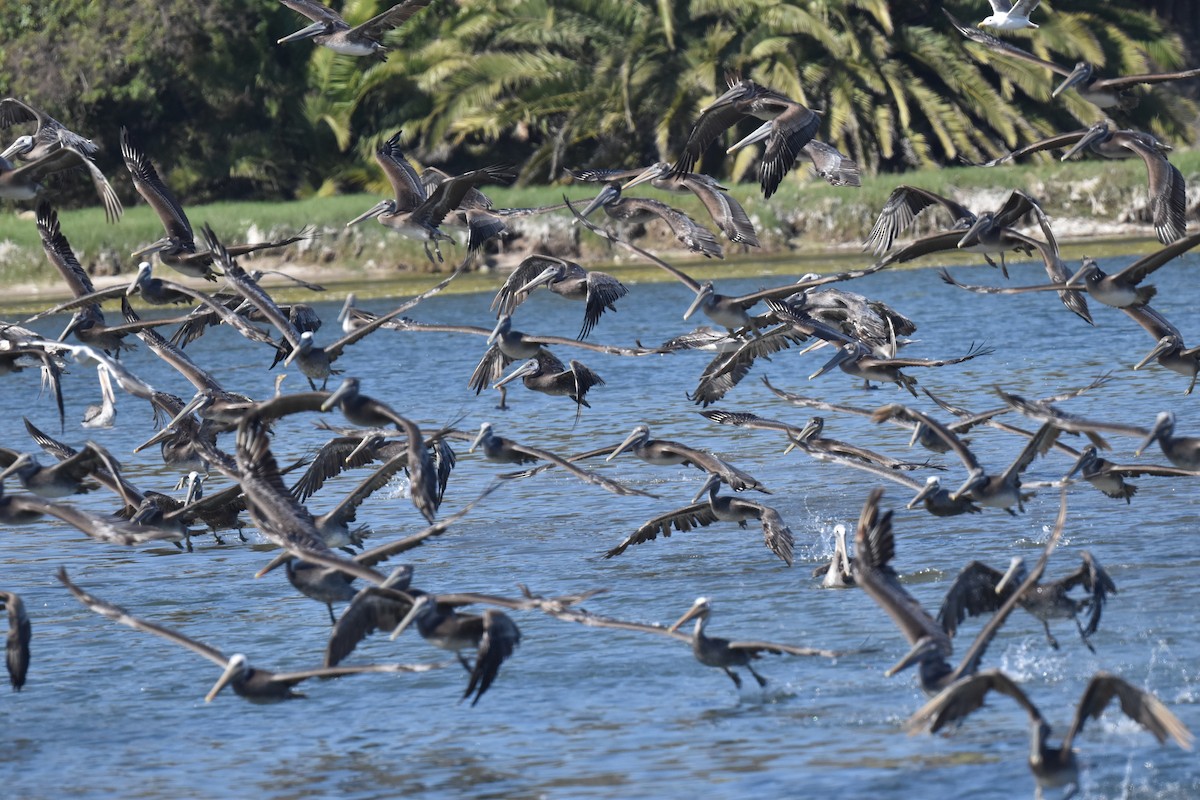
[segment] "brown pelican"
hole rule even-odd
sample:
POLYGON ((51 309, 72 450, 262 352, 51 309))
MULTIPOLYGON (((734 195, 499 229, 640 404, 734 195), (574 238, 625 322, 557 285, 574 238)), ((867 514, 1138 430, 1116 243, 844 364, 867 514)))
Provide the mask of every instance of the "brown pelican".
POLYGON ((741 679, 732 667, 745 667, 761 687, 766 687, 767 679, 754 670, 751 662, 761 657, 760 653, 784 654, 836 658, 843 654, 833 651, 756 641, 732 642, 728 639, 707 636, 704 631, 711 613, 711 603, 706 597, 696 599, 689 610, 666 630, 673 633, 690 620, 696 620, 691 639, 692 651, 697 661, 706 666, 719 668, 727 674, 739 690, 742 685, 741 679))
POLYGON ((674 168, 675 173, 689 173, 706 149, 719 135, 745 118, 752 117, 765 121, 759 128, 729 148, 728 153, 753 143, 766 140, 766 149, 759 166, 758 174, 764 197, 769 197, 775 192, 786 173, 791 170, 800 151, 815 135, 820 123, 819 114, 781 94, 754 82, 731 75, 728 80, 729 89, 702 110, 689 135, 683 151, 674 168))
MULTIPOLYGON (((392 187, 395 199, 385 199, 345 225, 349 227, 371 218, 407 237, 420 240, 430 261, 436 263, 443 260, 439 242, 454 240, 438 228, 447 215, 457 209, 469 192, 480 183, 509 179, 513 176, 507 167, 492 166, 445 179, 428 194, 420 178, 407 160, 400 146, 402 131, 398 131, 376 151, 376 159, 392 187)), ((474 234, 471 241, 482 244, 474 234)))
POLYGON ((492 302, 491 307, 497 310, 498 317, 512 314, 536 287, 543 285, 552 292, 569 300, 580 300, 585 302, 584 319, 578 339, 586 338, 600 319, 605 310, 615 311, 615 302, 629 293, 627 288, 611 275, 596 271, 587 271, 577 263, 550 256, 534 254, 525 258, 510 274, 492 302))
POLYGON ((6 664, 11 686, 14 691, 20 691, 26 680, 30 659, 31 625, 22 600, 15 592, 0 591, 0 609, 7 612, 8 630, 6 640, 6 664))
POLYGON ((512 655, 521 638, 520 630, 508 616, 490 607, 481 615, 459 614, 452 604, 434 595, 420 594, 415 599, 409 612, 392 633, 392 639, 414 622, 422 638, 440 648, 454 652, 470 676, 468 685, 459 702, 474 694, 471 705, 475 705, 497 677, 502 663, 512 655), (470 666, 461 652, 468 649, 476 649, 475 665, 470 666))
MULTIPOLYGON (((17 123, 34 122, 38 125, 33 134, 20 136, 0 154, 0 160, 16 159, 36 167, 7 186, 8 191, 17 191, 21 181, 40 182, 41 175, 82 166, 87 169, 105 209, 108 222, 116 222, 121 216, 122 206, 116 193, 93 160, 98 148, 92 141, 71 131, 54 118, 16 98, 9 97, 0 100, 0 128, 8 128, 17 123)), ((0 186, 4 186, 4 179, 0 179, 0 186)))
POLYGON ((1070 88, 1075 88, 1083 98, 1102 108, 1118 107, 1123 110, 1130 110, 1138 104, 1138 97, 1128 89, 1138 85, 1149 85, 1200 76, 1200 68, 1175 72, 1132 75, 1105 79, 1096 75, 1096 67, 1086 62, 1078 62, 1073 69, 1039 57, 976 28, 964 26, 943 8, 943 12, 965 37, 999 54, 1047 69, 1063 77, 1062 82, 1050 93, 1053 98, 1070 88))
MULTIPOLYGON (((141 257, 157 252, 162 263, 186 275, 215 281, 218 274, 213 268, 213 252, 197 250, 192 227, 182 207, 158 174, 153 164, 134 144, 127 129, 121 128, 121 150, 124 161, 137 191, 158 216, 165 229, 166 236, 134 252, 134 257, 141 257)), ((277 248, 310 238, 312 231, 307 230, 281 240, 259 243, 230 245, 226 248, 234 258, 260 250, 277 248)))
POLYGON ((711 475, 715 475, 733 490, 739 492, 753 489, 763 493, 772 493, 755 478, 713 455, 674 441, 651 438, 649 428, 644 424, 638 424, 616 448, 602 448, 594 452, 598 454, 612 450, 605 460, 611 460, 622 453, 628 451, 647 463, 661 466, 676 465, 693 466, 711 475))
POLYGON ((623 196, 619 182, 613 181, 608 183, 580 214, 585 219, 598 209, 603 208, 609 217, 619 222, 641 224, 660 219, 667 224, 675 238, 691 251, 709 258, 723 258, 723 250, 711 232, 682 211, 656 200, 623 196))
POLYGON ((264 704, 305 697, 293 689, 298 683, 311 678, 330 678, 353 674, 374 673, 423 672, 441 666, 437 664, 395 664, 321 668, 289 673, 274 673, 251 667, 243 654, 237 654, 227 657, 216 649, 187 637, 176 631, 133 616, 123 608, 89 594, 70 580, 65 569, 60 567, 58 577, 76 599, 96 613, 139 631, 155 634, 199 654, 223 668, 223 673, 204 700, 210 703, 225 686, 231 685, 235 693, 253 703, 264 704))
POLYGON ((618 495, 637 495, 656 497, 652 494, 604 477, 594 472, 582 469, 569 461, 549 451, 517 443, 510 439, 495 434, 490 423, 484 422, 468 451, 473 453, 476 448, 482 446, 484 454, 487 459, 495 462, 520 465, 537 461, 544 461, 558 466, 584 481, 598 486, 618 495))
POLYGON ((887 612, 912 646, 910 653, 884 674, 889 676, 918 663, 921 687, 928 694, 934 694, 965 677, 976 673, 987 647, 1025 592, 1040 580, 1047 560, 1062 534, 1066 517, 1066 501, 1063 493, 1055 527, 1038 562, 1025 580, 992 617, 978 635, 956 669, 948 661, 953 649, 951 639, 941 627, 904 588, 890 564, 895 552, 890 510, 881 514, 877 506, 883 490, 877 488, 869 496, 860 515, 855 541, 854 572, 858 585, 887 612))
POLYGON ((902 416, 914 420, 927 427, 943 439, 963 462, 969 474, 967 480, 950 496, 954 501, 966 496, 983 506, 1002 508, 1015 516, 1011 507, 1015 505, 1019 510, 1024 511, 1023 501, 1027 498, 1021 491, 1020 476, 1037 455, 1044 453, 1050 446, 1056 432, 1049 423, 1044 423, 1036 434, 1032 436, 1010 466, 999 475, 989 476, 973 454, 954 433, 941 424, 919 411, 893 404, 879 408, 873 417, 874 422, 882 422, 892 416, 902 416))
POLYGON ((764 545, 788 565, 792 566, 794 538, 791 531, 774 508, 738 497, 718 496, 717 492, 722 478, 716 474, 710 474, 690 505, 656 517, 644 524, 618 545, 605 553, 605 558, 611 558, 621 554, 630 546, 656 539, 661 532, 664 537, 670 537, 672 528, 685 533, 695 527, 707 526, 719 521, 734 521, 744 529, 748 520, 755 519, 762 525, 764 545), (706 492, 708 496, 707 501, 699 501, 706 492))
POLYGON ((352 27, 339 15, 328 7, 314 0, 280 0, 283 5, 313 21, 311 25, 277 40, 277 44, 309 39, 339 54, 354 56, 375 56, 382 60, 386 60, 387 47, 381 42, 385 34, 401 25, 429 4, 430 0, 403 0, 385 11, 358 25, 352 27))
POLYGON ((1069 479, 1078 472, 1082 478, 1109 497, 1126 500, 1128 505, 1139 487, 1127 482, 1124 478, 1144 476, 1173 477, 1200 477, 1200 473, 1179 468, 1156 465, 1124 465, 1116 464, 1099 456, 1096 446, 1089 445, 1081 453, 1069 472, 1064 476, 1064 480, 1069 479))
POLYGON ((864 250, 870 249, 876 256, 881 256, 890 250, 897 235, 906 230, 924 210, 934 205, 940 205, 949 212, 954 222, 952 229, 965 231, 977 220, 977 215, 958 202, 924 188, 902 185, 894 189, 887 199, 863 246, 864 250))
POLYGON ((1192 394, 1200 368, 1200 348, 1186 348, 1182 335, 1177 328, 1160 313, 1148 306, 1121 309, 1155 338, 1155 346, 1147 356, 1134 366, 1135 371, 1140 369, 1154 359, 1161 365, 1190 379, 1185 394, 1192 394))
POLYGON ((584 397, 591 388, 605 383, 601 377, 580 362, 573 359, 569 360, 569 368, 547 351, 542 350, 539 354, 525 362, 495 384, 494 388, 499 388, 519 378, 528 389, 555 396, 568 396, 576 403, 576 418, 584 407, 591 407, 584 397))
POLYGON ((0 482, 0 521, 7 525, 24 525, 44 515, 53 516, 74 527, 96 540, 126 546, 132 546, 151 541, 167 540, 177 541, 183 537, 180 533, 149 529, 110 518, 97 516, 62 503, 57 503, 31 495, 13 495, 5 493, 0 482))
POLYGON ((936 732, 949 723, 959 721, 982 706, 990 689, 1012 697, 1028 714, 1031 726, 1031 748, 1028 763, 1037 785, 1036 798, 1042 800, 1044 789, 1071 786, 1063 798, 1067 800, 1077 793, 1079 785, 1079 766, 1072 744, 1089 717, 1098 718, 1114 698, 1119 699, 1122 712, 1153 734, 1160 743, 1165 743, 1168 737, 1184 750, 1191 750, 1194 738, 1188 728, 1152 694, 1133 686, 1121 678, 1106 672, 1098 672, 1091 678, 1080 700, 1071 726, 1058 748, 1046 743, 1052 730, 1039 710, 1015 682, 999 670, 987 670, 965 678, 947 687, 911 716, 906 725, 913 733, 929 724, 931 732, 936 732))
MULTIPOLYGON (((1042 620, 1048 642, 1052 648, 1058 649, 1058 643, 1049 630, 1049 619, 1071 619, 1075 621, 1082 640, 1089 650, 1096 652, 1088 638, 1096 632, 1107 596, 1118 591, 1108 574, 1089 552, 1082 551, 1082 565, 1074 573, 1052 582, 1038 582, 1024 592, 1018 602, 1027 611, 1042 620), (1082 600, 1074 600, 1067 593, 1079 585, 1089 594, 1082 600), (1079 620, 1078 614, 1085 609, 1089 611, 1086 628, 1079 620)), ((1023 558, 1015 557, 1004 573, 978 561, 973 561, 961 570, 946 595, 937 619, 951 637, 968 615, 975 616, 997 610, 1024 580, 1025 567, 1023 558)))
POLYGON ((1017 30, 1027 28, 1037 29, 1038 25, 1030 21, 1029 17, 1040 4, 1040 0, 1018 0, 1015 4, 1005 0, 988 0, 993 12, 981 21, 979 25, 985 27, 991 27, 1001 30, 1017 30))
POLYGON ((107 469, 110 474, 119 473, 115 460, 104 447, 89 441, 83 449, 69 457, 50 466, 42 466, 34 455, 0 447, 0 481, 11 475, 16 475, 24 489, 45 498, 60 498, 89 491, 95 484, 88 485, 85 480, 100 469, 107 469))
POLYGON ((704 174, 689 172, 674 173, 668 163, 660 161, 644 169, 618 170, 592 170, 569 173, 577 179, 602 182, 612 180, 627 180, 621 187, 622 192, 647 182, 656 189, 680 193, 691 192, 699 199, 712 219, 730 241, 751 246, 760 246, 753 225, 743 207, 716 179, 704 174))
POLYGON ((1040 140, 987 163, 982 166, 993 166, 1034 152, 1071 146, 1060 159, 1064 161, 1086 147, 1104 158, 1127 158, 1135 156, 1142 158, 1148 173, 1151 212, 1156 232, 1161 243, 1168 244, 1184 236, 1186 232, 1186 181, 1181 172, 1168 161, 1165 155, 1171 148, 1150 134, 1138 131, 1118 129, 1112 119, 1105 119, 1088 128, 1040 140))
POLYGON ((836 366, 850 376, 868 381, 891 382, 907 390, 916 398, 916 379, 900 371, 903 367, 938 367, 960 363, 993 353, 992 347, 972 345, 963 356, 942 359, 880 358, 874 355, 870 348, 858 342, 848 342, 840 347, 836 355, 808 378, 812 380, 827 372, 836 366))
POLYGON ((833 528, 834 542, 834 552, 829 563, 820 565, 813 570, 812 577, 821 577, 823 588, 848 588, 856 585, 853 570, 853 565, 847 546, 847 531, 845 526, 839 523, 833 528))

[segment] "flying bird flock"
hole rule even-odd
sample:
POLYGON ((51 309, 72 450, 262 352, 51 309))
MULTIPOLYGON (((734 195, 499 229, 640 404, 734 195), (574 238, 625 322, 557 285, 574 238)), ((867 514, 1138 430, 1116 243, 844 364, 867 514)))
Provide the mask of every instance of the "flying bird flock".
MULTIPOLYGON (((701 110, 674 162, 572 170, 568 177, 588 194, 542 209, 497 209, 483 191, 515 174, 503 161, 459 175, 414 168, 398 131, 375 154, 394 194, 358 216, 421 242, 430 262, 455 266, 419 296, 370 312, 351 295, 331 305, 277 301, 252 256, 315 237, 308 226, 270 242, 234 243, 190 218, 131 132, 114 132, 133 189, 159 216, 164 236, 130 254, 131 283, 96 291, 42 183, 48 174, 82 166, 113 223, 123 214, 115 184, 95 165, 96 144, 18 98, 0 99, 0 128, 34 127, 0 153, 0 197, 36 203, 36 231, 73 299, 0 327, 7 416, 0 456, 0 514, 8 533, 0 605, 7 613, 10 707, 69 686, 76 699, 110 677, 126 706, 227 702, 224 688, 253 703, 345 704, 360 693, 405 716, 396 729, 412 738, 411 708, 443 696, 471 715, 498 704, 536 703, 533 677, 584 694, 602 691, 611 669, 633 669, 629 691, 671 655, 723 671, 748 713, 771 713, 769 703, 807 690, 781 687, 774 673, 803 668, 812 683, 854 679, 854 702, 886 736, 948 731, 915 752, 1003 742, 1002 760, 1026 748, 1035 791, 1086 789, 1074 739, 1116 701, 1133 724, 1093 723, 1090 750, 1113 762, 1157 760, 1142 732, 1190 751, 1194 737, 1170 707, 1195 693, 1155 696, 1144 662, 1112 658, 1108 608, 1163 612, 1161 588, 1129 567, 1138 548, 1172 548, 1149 560, 1187 559, 1187 539, 1147 537, 1140 518, 1168 501, 1189 515, 1200 476, 1200 438, 1186 435, 1200 352, 1153 302, 1176 299, 1147 282, 1158 272, 1164 284, 1200 238, 1188 229, 1185 176, 1168 160, 1170 145, 1116 123, 1131 86, 1197 77, 1200 71, 1102 78, 1088 63, 1067 69, 988 33, 1037 27, 1038 2, 994 0, 978 28, 951 19, 966 41, 1064 76, 1054 95, 1074 91, 1098 107, 1096 124, 1025 145, 982 169, 1038 152, 1143 160, 1158 250, 1140 258, 1071 264, 1059 254, 1051 209, 1017 189, 995 208, 971 208, 919 186, 897 186, 880 212, 857 269, 801 276, 777 286, 694 277, 676 256, 711 267, 728 246, 757 247, 756 223, 727 188, 699 170, 713 144, 731 135, 729 153, 759 143, 758 188, 769 198, 798 164, 849 192, 861 182, 857 164, 820 139, 823 113, 738 74, 701 110), (625 286, 616 277, 555 255, 530 251, 498 285, 490 307, 440 294, 515 217, 555 213, 675 279, 661 286, 625 286), (993 281, 890 269, 934 252, 979 254, 993 281), (1069 728, 1032 702, 1065 704, 1063 665, 1086 687, 1069 728), (1149 350, 1136 364, 1103 362, 1103 339, 1118 330, 1149 350), (665 225, 679 247, 652 254, 630 240, 629 224, 665 225), (136 666, 85 667, 104 643, 150 656, 136 666), (72 662, 39 660, 41 630, 71 639, 72 662), (696 194, 711 219, 697 220, 670 205, 671 193, 696 194), (1001 282, 1034 258, 1047 282, 1017 287, 1001 282), (172 674, 157 661, 186 651, 198 656, 172 674), (1060 670, 1056 681, 1012 657, 1015 653, 1060 670), (977 617, 978 631, 956 656, 954 641, 977 617), (901 242, 920 216, 935 232, 901 242), (805 618, 807 606, 825 608, 837 624, 805 618), (1025 711, 1032 741, 1009 727, 1025 711), (169 693, 138 696, 143 684, 171 686, 169 693), (917 681, 893 687, 910 666, 917 681)), ((386 58, 386 37, 429 3, 407 0, 356 26, 313 0, 280 0, 312 23, 278 42, 310 40, 346 57, 386 58)), ((823 737, 850 738, 863 722, 826 714, 823 737)), ((1176 587, 1178 607, 1191 620, 1194 580, 1176 587)), ((706 672, 673 666, 699 685, 706 672)))

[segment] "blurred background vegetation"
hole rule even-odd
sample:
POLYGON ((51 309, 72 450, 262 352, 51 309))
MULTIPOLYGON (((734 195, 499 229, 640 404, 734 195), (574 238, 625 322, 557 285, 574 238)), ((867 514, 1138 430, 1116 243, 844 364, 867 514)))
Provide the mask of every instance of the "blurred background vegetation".
MULTIPOLYGON (((89 0, 8 0, 0 17, 0 91, 40 107, 102 146, 101 165, 132 203, 117 147, 119 127, 126 125, 186 204, 222 200, 279 200, 356 191, 388 192, 371 154, 380 142, 401 128, 409 154, 418 162, 456 171, 499 161, 519 165, 522 183, 543 184, 561 179, 563 167, 631 166, 673 159, 700 108, 723 90, 726 72, 737 71, 824 112, 821 137, 875 172, 897 172, 989 157, 1046 134, 1085 127, 1100 118, 1100 111, 1075 95, 1049 100, 1059 76, 1000 58, 964 40, 941 13, 942 3, 871 0, 437 0, 385 40, 392 49, 387 60, 345 58, 307 42, 278 46, 275 40, 309 23, 274 0, 128 0, 95 4, 89 0)), ((1045 0, 1037 14, 1038 31, 1004 34, 1013 43, 1069 66, 1086 59, 1113 75, 1200 66, 1200 0, 1130 1, 1045 0)), ((1148 130, 1179 146, 1197 138, 1197 81, 1143 93, 1138 108, 1115 118, 1123 125, 1148 130)), ((706 171, 736 181, 757 156, 754 147, 728 162, 718 147, 701 163, 706 171)), ((348 0, 337 8, 353 25, 391 5, 390 0, 348 0)), ((986 14, 980 1, 945 5, 963 21, 973 23, 986 14)), ((95 203, 86 181, 78 181, 78 202, 95 203)))

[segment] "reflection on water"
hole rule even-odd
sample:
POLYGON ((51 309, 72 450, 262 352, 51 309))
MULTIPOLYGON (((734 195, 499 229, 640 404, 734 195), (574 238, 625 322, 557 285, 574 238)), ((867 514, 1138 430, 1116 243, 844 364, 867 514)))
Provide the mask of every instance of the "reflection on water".
MULTIPOLYGON (((908 736, 901 724, 924 700, 910 672, 889 680, 881 672, 909 649, 888 618, 860 590, 821 590, 810 569, 832 553, 832 525, 853 523, 873 482, 862 474, 805 459, 771 434, 711 425, 686 398, 711 355, 700 352, 632 359, 565 351, 605 377, 576 425, 572 401, 512 388, 509 411, 498 411, 494 394, 470 395, 466 382, 485 346, 481 337, 383 332, 349 349, 337 366, 363 379, 363 388, 431 430, 459 417, 468 431, 489 420, 499 435, 564 453, 617 444, 639 422, 655 435, 712 450, 772 488, 768 498, 796 534, 797 567, 789 570, 762 546, 760 532, 726 524, 661 538, 607 561, 600 556, 648 518, 688 503, 704 476, 684 467, 652 467, 627 455, 591 466, 661 497, 617 497, 553 471, 506 485, 446 535, 408 554, 421 588, 515 593, 517 581, 542 594, 608 588, 586 605, 597 612, 644 621, 673 622, 700 594, 713 600, 712 635, 865 651, 836 661, 771 655, 756 665, 771 684, 738 692, 723 673, 699 665, 682 642, 632 633, 581 628, 521 615, 522 645, 478 707, 457 703, 467 677, 459 667, 418 675, 371 675, 306 685, 307 700, 260 708, 226 693, 208 706, 201 699, 220 671, 193 653, 105 621, 75 603, 51 577, 62 563, 87 590, 273 671, 317 666, 330 628, 323 607, 295 594, 280 571, 258 581, 251 576, 270 558, 251 529, 248 544, 198 535, 194 554, 160 546, 136 552, 107 547, 53 522, 7 531, 0 541, 3 588, 23 593, 34 627, 33 662, 25 692, 4 698, 8 797, 458 797, 801 796, 1006 798, 1031 794, 1026 718, 1016 704, 998 697, 951 736, 908 736)), ((1089 675, 1107 669, 1157 693, 1196 731, 1196 695, 1194 483, 1144 478, 1132 505, 1110 500, 1084 485, 1070 489, 1067 532, 1047 571, 1052 578, 1074 569, 1082 548, 1094 552, 1118 584, 1089 654, 1065 622, 1054 625, 1063 649, 1050 651, 1036 618, 1015 613, 984 660, 1018 677, 1061 735, 1089 675)), ((1115 370, 1113 383, 1068 405, 1080 415, 1149 425, 1158 410, 1173 409, 1181 433, 1200 434, 1200 419, 1181 377, 1160 368, 1129 369, 1154 343, 1119 311, 1093 306, 1098 329, 1090 329, 1046 294, 994 297, 959 294, 930 271, 883 272, 849 288, 887 301, 918 322, 914 358, 964 353, 972 340, 996 347, 995 355, 939 370, 911 370, 921 384, 956 404, 979 410, 996 406, 991 384, 1038 397, 1115 370)), ((972 557, 1000 566, 1039 547, 1057 510, 1057 492, 1042 491, 1017 518, 996 511, 948 519, 904 510, 905 491, 889 485, 884 502, 896 509, 897 569, 926 608, 935 609, 951 578, 972 557)), ((1164 747, 1112 712, 1081 735, 1086 797, 1196 797, 1200 792, 1194 756, 1164 747)), ((827 356, 784 352, 763 363, 718 406, 801 424, 812 414, 777 401, 757 379, 764 374, 782 389, 869 408, 912 398, 891 385, 870 392, 840 373, 805 380, 827 356)), ((92 371, 76 369, 66 378, 69 444, 93 438, 124 459, 129 479, 144 489, 166 490, 176 479, 152 453, 129 454, 152 430, 146 405, 122 395, 116 429, 84 432, 75 423, 97 393, 92 371)), ((690 328, 680 318, 692 295, 680 284, 638 285, 600 323, 593 338, 615 344, 663 341, 690 328)), ((263 398, 273 390, 268 354, 217 328, 187 350, 227 386, 263 398)), ((5 377, 0 444, 29 448, 20 417, 57 431, 33 372, 5 377)), ((413 533, 424 525, 409 502, 392 491, 368 499, 357 515, 379 542, 413 533)), ((914 460, 904 430, 825 413, 827 435, 914 460)), ((582 307, 536 294, 515 317, 521 330, 574 337, 582 307)), ((413 312, 420 319, 491 326, 487 294, 435 298, 413 312)), ((1196 339, 1184 263, 1156 272, 1160 310, 1196 339)), ((507 467, 461 452, 444 511, 454 511, 507 467)), ((442 655, 412 635, 370 638, 354 654, 359 661, 439 659, 442 655)), ((322 438, 309 417, 281 421, 273 444, 280 461, 308 454, 322 438)), ((1000 470, 1022 446, 1013 436, 979 428, 970 435, 985 467, 1000 470)), ((126 365, 157 387, 190 397, 189 385, 141 350, 125 355, 126 365)), ((330 482, 310 503, 316 512, 328 511, 363 475, 352 473, 330 482)), ((1029 480, 1055 481, 1071 464, 1053 454, 1034 463, 1029 480)), ((718 284, 732 294, 779 282, 771 277, 718 284)), ((1132 461, 1133 441, 1113 436, 1113 460, 1132 461)), ((1016 266, 1014 284, 1039 283, 1039 266, 1016 266)), ((98 491, 74 502, 107 511, 113 499, 98 491)), ((962 480, 961 466, 942 456, 950 483, 962 480)), ((977 284, 997 277, 982 268, 962 273, 977 284)), ((300 391, 305 382, 294 372, 283 387, 300 391)))

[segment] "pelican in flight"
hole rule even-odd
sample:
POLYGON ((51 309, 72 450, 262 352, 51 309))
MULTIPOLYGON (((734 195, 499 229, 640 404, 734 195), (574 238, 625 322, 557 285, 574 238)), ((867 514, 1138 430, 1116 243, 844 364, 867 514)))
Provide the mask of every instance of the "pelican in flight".
POLYGON ((615 302, 629 293, 628 289, 617 279, 605 273, 586 270, 578 263, 546 255, 533 254, 525 258, 510 274, 493 300, 491 307, 497 310, 498 317, 511 316, 519 305, 524 302, 535 288, 543 285, 552 292, 567 299, 585 302, 584 319, 578 339, 583 340, 589 335, 605 311, 615 311, 615 302))
POLYGON ((313 21, 311 25, 277 40, 278 45, 307 38, 340 54, 354 56, 376 56, 381 60, 386 60, 387 47, 382 44, 382 38, 388 32, 400 26, 429 4, 430 0, 405 0, 353 28, 339 15, 328 7, 314 0, 279 0, 282 4, 313 21))
POLYGON ((31 625, 22 600, 15 592, 0 591, 0 610, 7 611, 8 630, 6 641, 6 664, 11 686, 14 691, 20 691, 26 680, 30 659, 31 625))
POLYGON ((764 121, 762 125, 746 137, 728 148, 728 153, 757 142, 766 140, 766 149, 759 166, 758 174, 763 195, 768 198, 774 194, 783 178, 792 168, 800 151, 815 135, 820 124, 818 113, 780 93, 752 81, 730 76, 727 91, 703 109, 691 132, 673 171, 677 174, 690 172, 703 153, 719 135, 745 118, 752 117, 764 121))
MULTIPOLYGON (((1049 628, 1049 619, 1073 619, 1084 643, 1092 652, 1096 652, 1088 639, 1097 629, 1108 594, 1115 594, 1117 590, 1110 576, 1089 552, 1083 551, 1081 565, 1075 572, 1056 581, 1037 583, 1024 593, 1018 602, 1027 611, 1042 620, 1048 642, 1052 648, 1058 649, 1058 643, 1049 628), (1080 585, 1088 594, 1083 600, 1076 600, 1068 595, 1068 591, 1080 585), (1078 615, 1085 609, 1089 611, 1086 626, 1080 622, 1078 615)), ((958 627, 966 617, 996 611, 1025 579, 1025 560, 1015 556, 1007 570, 1003 573, 979 561, 973 561, 961 571, 947 592, 937 619, 949 635, 954 636, 958 627)))
POLYGON ((630 546, 656 539, 661 532, 664 537, 670 537, 672 528, 685 533, 695 527, 707 526, 719 521, 737 522, 741 528, 747 528, 747 520, 754 519, 761 523, 764 545, 788 565, 792 566, 794 539, 793 534, 774 508, 738 497, 718 496, 717 491, 721 483, 721 476, 710 474, 691 504, 648 521, 618 545, 605 553, 605 558, 611 558, 621 554, 630 546), (699 500, 707 493, 707 501, 699 500))
POLYGON ((211 702, 223 688, 231 685, 236 694, 253 703, 262 704, 306 697, 294 691, 296 685, 311 678, 332 678, 346 675, 371 673, 422 672, 441 666, 440 664, 388 664, 321 668, 289 673, 274 673, 251 667, 245 655, 237 654, 227 657, 217 649, 192 639, 172 629, 135 617, 123 608, 89 594, 70 580, 65 569, 60 567, 57 577, 77 600, 94 612, 134 629, 162 637, 201 655, 222 668, 224 672, 206 696, 205 702, 211 702))
POLYGON ((857 583, 892 619, 912 646, 908 654, 885 673, 889 677, 915 664, 919 666, 919 678, 922 689, 932 695, 976 672, 989 644, 1024 594, 1034 586, 1044 572, 1046 562, 1062 534, 1066 517, 1065 493, 1063 494, 1055 527, 1039 560, 1025 580, 992 617, 978 635, 956 669, 948 662, 953 650, 952 641, 945 631, 904 588, 890 564, 895 552, 891 510, 881 514, 878 507, 883 491, 877 488, 869 496, 861 512, 855 539, 854 572, 857 583))
POLYGON ((1023 49, 1003 41, 979 29, 963 25, 943 7, 943 12, 965 37, 999 54, 1047 69, 1063 77, 1062 81, 1051 93, 1051 97, 1057 97, 1068 89, 1075 88, 1083 98, 1102 108, 1116 107, 1125 110, 1130 110, 1138 104, 1137 94, 1128 90, 1137 85, 1150 85, 1200 76, 1200 68, 1166 73, 1157 73, 1101 78, 1092 64, 1082 61, 1070 68, 1039 57, 1023 49))
POLYGON ((1183 750, 1191 751, 1195 737, 1184 724, 1152 694, 1136 687, 1119 677, 1106 672, 1098 672, 1091 678, 1078 704, 1072 723, 1058 748, 1047 743, 1051 728, 1039 710, 1015 682, 1000 670, 987 670, 965 678, 947 687, 911 716, 905 726, 914 733, 928 725, 931 733, 960 720, 982 707, 989 691, 995 691, 1013 698, 1028 714, 1031 727, 1031 748, 1028 764, 1037 784, 1036 799, 1043 800, 1044 789, 1071 786, 1062 800, 1068 800, 1079 791, 1079 764, 1072 746, 1074 739, 1082 730, 1088 718, 1098 718, 1115 698, 1119 700, 1122 712, 1153 734, 1161 745, 1170 738, 1183 750))
POLYGON ((979 27, 989 27, 1007 31, 1029 28, 1036 29, 1038 25, 1030 21, 1030 16, 1039 5, 1041 0, 1018 0, 1015 4, 1005 0, 988 0, 993 12, 979 23, 979 27))
POLYGON ((697 661, 706 666, 722 669, 739 690, 742 686, 741 677, 731 668, 744 667, 752 675, 760 687, 767 686, 767 680, 753 668, 752 661, 761 658, 760 653, 785 654, 804 656, 823 656, 829 658, 836 658, 843 654, 833 651, 757 641, 731 641, 725 638, 706 636, 705 629, 711 613, 711 603, 706 597, 698 597, 688 611, 667 629, 667 633, 673 633, 690 620, 696 620, 691 639, 692 651, 697 661))

